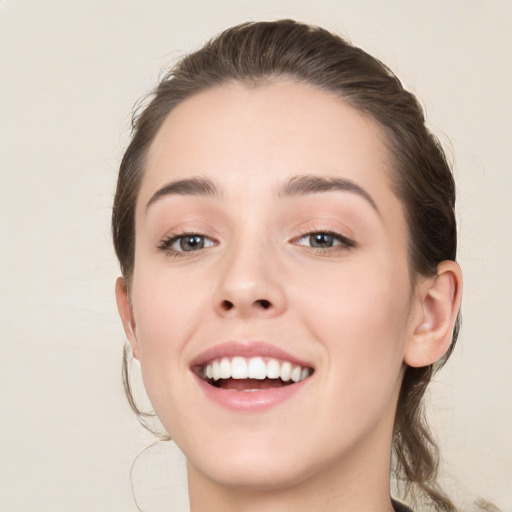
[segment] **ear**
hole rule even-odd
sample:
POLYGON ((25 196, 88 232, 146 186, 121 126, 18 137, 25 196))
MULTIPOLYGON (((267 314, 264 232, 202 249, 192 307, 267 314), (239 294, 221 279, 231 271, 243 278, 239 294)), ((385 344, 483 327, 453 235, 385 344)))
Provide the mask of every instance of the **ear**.
POLYGON ((138 359, 137 355, 139 351, 138 342, 136 336, 136 327, 129 295, 124 277, 118 277, 116 281, 115 290, 116 300, 118 309, 124 328, 126 336, 131 346, 132 352, 135 359, 138 359))
POLYGON ((414 321, 413 332, 407 343, 404 354, 404 361, 408 366, 419 367, 427 366, 441 359, 450 347, 452 340, 452 332, 460 306, 462 293, 462 274, 459 265, 453 261, 443 261, 438 267, 436 276, 426 279, 419 287, 419 309, 414 321))

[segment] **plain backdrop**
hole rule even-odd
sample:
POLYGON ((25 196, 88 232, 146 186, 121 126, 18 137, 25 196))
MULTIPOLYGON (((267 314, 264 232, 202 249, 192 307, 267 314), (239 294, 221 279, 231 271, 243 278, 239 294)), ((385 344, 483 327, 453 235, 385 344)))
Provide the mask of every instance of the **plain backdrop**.
MULTIPOLYGON (((512 321, 511 317, 512 263, 512 1, 504 0, 371 1, 367 0, 188 0, 88 0, 76 1, 0 0, 0 221, 1 225, 0 294, 0 511, 136 511, 129 475, 133 460, 154 439, 140 427, 124 399, 120 377, 121 351, 124 337, 115 306, 114 281, 118 273, 109 230, 110 213, 118 163, 128 139, 131 107, 156 84, 161 70, 221 30, 241 21, 292 17, 337 31, 387 63, 421 100, 427 112, 428 124, 441 139, 453 161, 459 194, 457 211, 460 224, 460 262, 465 273, 464 324, 458 348, 431 388, 430 415, 444 455, 443 480, 458 503, 466 504, 478 494, 493 500, 506 511, 512 511, 512 321)), ((183 458, 172 445, 146 450, 133 467, 133 489, 144 511, 187 511, 183 458)))

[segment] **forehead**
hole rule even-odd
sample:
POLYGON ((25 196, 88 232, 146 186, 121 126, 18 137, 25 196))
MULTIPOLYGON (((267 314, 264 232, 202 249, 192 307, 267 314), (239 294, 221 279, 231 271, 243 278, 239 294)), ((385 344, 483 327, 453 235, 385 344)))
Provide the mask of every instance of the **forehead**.
MULTIPOLYGON (((371 195, 393 196, 389 186, 390 160, 382 129, 374 120, 356 110, 338 96, 309 85, 281 80, 257 86, 234 83, 226 84, 200 93, 179 104, 167 117, 151 146, 140 193, 142 204, 156 190, 171 180, 185 178, 191 175, 212 177, 226 188, 227 192, 248 190, 257 191, 272 187, 292 175, 303 174, 330 175, 353 181, 364 187, 371 195)), ((380 197, 379 202, 388 201, 391 197, 380 197)))

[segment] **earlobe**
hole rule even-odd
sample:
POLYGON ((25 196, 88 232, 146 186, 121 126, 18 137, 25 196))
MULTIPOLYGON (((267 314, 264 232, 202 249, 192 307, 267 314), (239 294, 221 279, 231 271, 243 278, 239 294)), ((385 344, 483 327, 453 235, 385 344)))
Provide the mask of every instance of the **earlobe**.
POLYGON ((124 277, 118 277, 116 281, 115 290, 116 300, 119 314, 123 324, 126 336, 131 346, 134 358, 136 358, 139 350, 136 334, 136 327, 129 295, 124 277))
POLYGON ((441 359, 450 347, 453 329, 460 306, 462 291, 462 274, 459 265, 453 261, 443 261, 438 267, 436 276, 426 279, 420 290, 420 297, 419 312, 411 336, 407 343, 404 354, 404 361, 408 366, 419 367, 427 366, 441 359))

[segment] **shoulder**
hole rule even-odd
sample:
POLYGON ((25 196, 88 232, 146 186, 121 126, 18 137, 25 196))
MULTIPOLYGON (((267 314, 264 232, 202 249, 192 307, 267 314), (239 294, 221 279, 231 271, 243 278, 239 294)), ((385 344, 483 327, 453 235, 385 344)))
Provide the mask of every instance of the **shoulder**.
POLYGON ((398 501, 393 499, 392 502, 393 507, 395 512, 413 512, 409 507, 402 503, 398 501))

